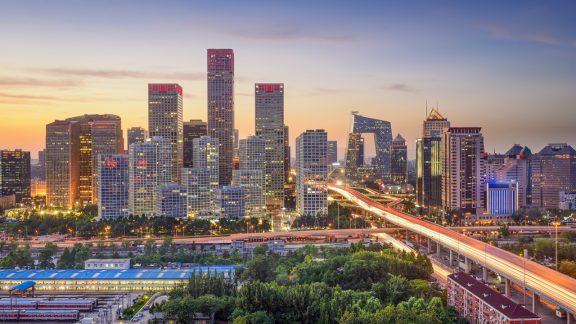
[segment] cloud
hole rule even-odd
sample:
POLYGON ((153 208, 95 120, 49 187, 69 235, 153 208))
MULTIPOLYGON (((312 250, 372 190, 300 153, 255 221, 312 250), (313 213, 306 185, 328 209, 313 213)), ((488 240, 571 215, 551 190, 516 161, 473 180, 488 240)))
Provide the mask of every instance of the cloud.
POLYGON ((20 87, 24 86, 37 87, 65 88, 75 87, 83 85, 82 81, 76 80, 67 80, 69 79, 61 80, 48 80, 33 78, 0 78, 0 86, 5 87, 20 87))
POLYGON ((401 92, 412 93, 417 92, 417 90, 413 87, 407 84, 403 83, 395 83, 387 85, 386 85, 379 87, 380 89, 384 90, 401 92))
MULTIPOLYGON (((44 102, 42 103, 51 102, 94 102, 113 101, 113 99, 107 98, 101 98, 95 97, 91 98, 87 97, 63 97, 53 96, 39 95, 19 94, 0 92, 0 103, 24 104, 28 103, 37 102, 44 102)), ((131 100, 135 100, 137 99, 123 98, 122 101, 131 100)))
POLYGON ((278 28, 264 27, 262 28, 225 30, 221 32, 232 36, 246 39, 272 41, 317 41, 333 43, 348 43, 354 40, 353 37, 345 35, 337 35, 323 34, 308 30, 304 30, 296 28, 278 28))
POLYGON ((191 73, 169 72, 156 72, 148 71, 126 70, 100 69, 70 68, 29 68, 27 71, 58 76, 79 77, 88 77, 112 79, 120 79, 131 78, 152 80, 156 79, 171 80, 185 80, 189 81, 206 80, 206 73, 191 73))
POLYGON ((556 46, 576 47, 576 40, 572 39, 564 39, 560 37, 544 33, 524 33, 516 32, 502 26, 491 25, 481 27, 492 36, 501 39, 527 42, 538 43, 547 45, 556 46))

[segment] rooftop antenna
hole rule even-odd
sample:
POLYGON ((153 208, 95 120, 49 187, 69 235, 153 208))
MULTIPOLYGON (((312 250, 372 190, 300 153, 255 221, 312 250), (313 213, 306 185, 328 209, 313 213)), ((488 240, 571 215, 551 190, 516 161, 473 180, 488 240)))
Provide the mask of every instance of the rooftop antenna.
POLYGON ((426 116, 425 114, 426 118, 428 116, 428 112, 427 99, 426 100, 426 107, 425 105, 426 109, 426 116))

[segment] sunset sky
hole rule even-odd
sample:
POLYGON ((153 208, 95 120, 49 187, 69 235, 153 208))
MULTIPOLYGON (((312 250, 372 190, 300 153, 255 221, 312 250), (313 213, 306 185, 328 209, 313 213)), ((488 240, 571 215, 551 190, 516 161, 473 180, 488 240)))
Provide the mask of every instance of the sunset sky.
POLYGON ((35 152, 44 148, 45 125, 54 120, 87 113, 111 113, 121 116, 124 130, 133 126, 147 126, 147 83, 176 82, 184 87, 184 120, 199 118, 206 120, 206 48, 232 48, 235 52, 236 86, 236 124, 242 138, 254 133, 254 82, 285 82, 285 122, 290 127, 291 143, 303 130, 321 128, 327 129, 329 138, 338 140, 340 159, 344 152, 352 111, 392 122, 393 134, 401 133, 409 145, 409 157, 414 158, 414 141, 420 135, 427 102, 430 108, 439 104, 439 111, 456 126, 482 126, 487 150, 503 152, 515 143, 527 145, 537 152, 548 142, 566 142, 576 146, 576 1, 401 1, 312 1, 130 1, 126 0, 72 1, 21 1, 3 1, 0 11, 0 148, 21 148, 35 152))

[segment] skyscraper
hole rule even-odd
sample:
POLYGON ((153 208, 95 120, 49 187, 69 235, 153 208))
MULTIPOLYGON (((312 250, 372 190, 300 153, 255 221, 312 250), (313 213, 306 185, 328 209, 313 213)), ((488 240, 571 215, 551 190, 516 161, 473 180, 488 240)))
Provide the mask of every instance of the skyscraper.
POLYGON ((180 171, 183 165, 183 91, 181 86, 177 84, 148 84, 148 120, 150 137, 160 136, 170 141, 171 151, 171 159, 172 167, 171 182, 179 183, 180 171))
POLYGON ((371 133, 374 135, 376 154, 373 160, 373 166, 377 177, 386 181, 390 181, 391 167, 390 153, 392 138, 391 126, 390 122, 362 116, 357 112, 353 112, 352 132, 350 134, 347 151, 347 163, 346 168, 347 176, 354 180, 358 173, 358 158, 354 159, 354 163, 348 164, 348 159, 353 158, 353 155, 364 151, 359 148, 359 144, 363 143, 361 133, 371 133))
POLYGON ((98 157, 98 177, 99 181, 98 192, 98 216, 105 219, 110 219, 128 216, 129 212, 129 205, 128 201, 129 191, 129 159, 127 154, 100 154, 98 157))
POLYGON ((245 207, 247 216, 259 217, 264 215, 265 208, 264 189, 265 186, 264 177, 266 157, 265 146, 265 141, 259 137, 255 136, 250 136, 239 141, 239 146, 238 153, 240 158, 239 169, 233 171, 233 185, 244 188, 245 196, 245 207))
POLYGON ((417 140, 416 145, 416 184, 417 204, 425 208, 440 208, 442 205, 442 166, 441 143, 441 137, 425 137, 417 140))
POLYGON ((532 166, 532 206, 537 208, 546 209, 555 209, 559 208, 559 204, 560 192, 571 192, 576 190, 576 150, 566 143, 554 143, 546 146, 537 154, 533 155, 531 164, 532 166))
POLYGON ((232 177, 232 169, 234 130, 234 54, 232 49, 208 49, 207 67, 208 81, 208 135, 213 138, 218 139, 220 147, 219 152, 219 182, 222 186, 230 184, 232 177))
POLYGON ((173 161, 172 159, 173 147, 169 140, 159 136, 155 136, 142 143, 132 144, 129 149, 129 210, 131 214, 136 215, 154 216, 156 207, 157 191, 159 186, 171 182, 173 161))
POLYGON ((289 127, 285 125, 284 128, 284 172, 285 176, 284 179, 284 183, 287 183, 290 176, 291 158, 291 149, 289 143, 289 127))
POLYGON ((285 159, 284 114, 284 84, 280 83, 256 83, 255 90, 256 135, 260 137, 265 141, 266 149, 265 189, 266 203, 272 209, 278 209, 284 207, 284 193, 285 171, 284 167, 285 159))
POLYGON ((327 142, 327 148, 328 164, 331 165, 338 162, 337 153, 337 141, 333 140, 327 142))
POLYGON ((201 120, 194 119, 187 122, 183 122, 183 165, 185 168, 189 168, 193 167, 193 140, 202 136, 207 136, 207 124, 201 120))
POLYGON ((518 204, 520 208, 525 208, 530 207, 532 203, 531 168, 531 163, 532 151, 527 147, 516 144, 505 153, 504 164, 502 167, 495 171, 494 178, 499 181, 516 181, 518 192, 518 204))
POLYGON ((461 209, 468 214, 480 214, 484 206, 485 181, 484 176, 485 172, 484 145, 484 140, 479 127, 450 127, 444 131, 441 145, 442 157, 442 168, 443 172, 442 183, 442 194, 443 208, 448 209, 461 209))
POLYGON ((426 208, 438 208, 442 206, 442 176, 443 172, 442 167, 441 142, 443 131, 450 126, 450 122, 439 113, 436 109, 433 109, 423 122, 422 137, 416 141, 416 184, 417 204, 426 208))
POLYGON ((138 143, 143 143, 148 137, 148 131, 145 129, 141 127, 132 127, 127 130, 127 140, 128 148, 131 144, 138 143))
POLYGON ((123 152, 123 137, 120 117, 113 115, 83 115, 62 120, 58 120, 46 126, 46 169, 47 191, 47 204, 50 205, 70 208, 76 204, 84 205, 95 202, 97 194, 98 179, 97 158, 99 154, 115 154, 123 152))
POLYGON ((297 177, 296 182, 297 199, 296 204, 297 211, 302 215, 308 215, 315 216, 319 213, 327 213, 327 187, 325 182, 327 181, 327 133, 323 130, 308 130, 296 138, 296 173, 297 177))
POLYGON ((391 149, 391 177, 392 183, 397 184, 401 184, 406 183, 407 157, 407 147, 404 139, 399 133, 392 142, 391 149))
POLYGON ((15 195, 15 203, 21 203, 25 199, 31 197, 31 175, 30 152, 25 151, 19 150, 0 150, 0 196, 4 196, 15 195))

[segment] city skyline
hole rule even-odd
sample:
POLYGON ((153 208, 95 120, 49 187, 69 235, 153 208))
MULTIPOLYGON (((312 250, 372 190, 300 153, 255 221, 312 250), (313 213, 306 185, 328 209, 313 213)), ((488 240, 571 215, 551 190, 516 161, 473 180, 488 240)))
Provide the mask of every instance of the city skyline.
MULTIPOLYGON (((576 79, 574 21, 570 3, 498 3, 497 10, 474 4, 441 5, 418 2, 410 6, 364 2, 350 9, 341 2, 332 2, 330 7, 302 2, 271 4, 263 11, 255 11, 256 2, 212 4, 172 1, 173 6, 160 6, 151 2, 95 3, 72 5, 62 0, 48 4, 31 1, 42 15, 25 10, 23 3, 8 3, 3 8, 0 33, 5 41, 3 75, 0 79, 0 110, 5 113, 0 124, 0 140, 3 148, 30 150, 34 159, 44 145, 44 124, 75 115, 115 113, 122 117, 123 129, 147 125, 146 100, 148 83, 179 83, 184 89, 184 120, 197 119, 207 120, 206 53, 207 48, 230 48, 234 50, 236 63, 235 116, 241 139, 254 133, 254 84, 260 82, 282 82, 286 85, 285 124, 291 127, 290 143, 293 148, 295 137, 307 129, 324 128, 339 144, 339 159, 343 159, 351 111, 357 110, 366 116, 391 121, 393 134, 401 133, 407 142, 409 159, 413 159, 421 122, 426 116, 426 100, 429 108, 436 107, 458 127, 478 126, 483 128, 487 151, 505 152, 512 144, 519 143, 537 151, 549 143, 564 142, 574 145, 576 112, 573 106, 576 96, 572 89, 576 79), (143 40, 160 35, 162 46, 156 49, 143 40), (151 28, 145 26, 158 11, 173 18, 154 20, 151 28), (219 25, 209 23, 217 14, 224 17, 219 25), (172 59, 158 59, 168 53, 172 59), (315 118, 300 118, 309 113, 315 118)), ((367 137, 367 156, 373 156, 372 138, 367 137)))

